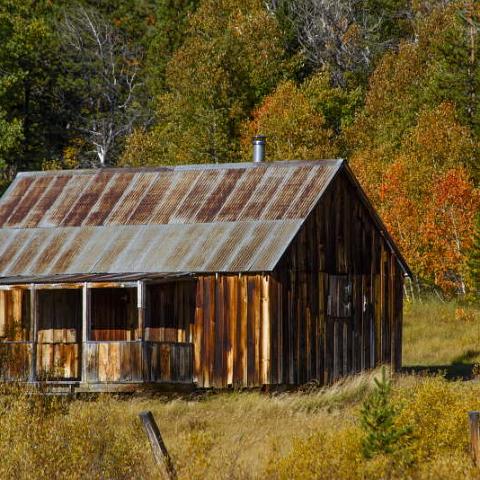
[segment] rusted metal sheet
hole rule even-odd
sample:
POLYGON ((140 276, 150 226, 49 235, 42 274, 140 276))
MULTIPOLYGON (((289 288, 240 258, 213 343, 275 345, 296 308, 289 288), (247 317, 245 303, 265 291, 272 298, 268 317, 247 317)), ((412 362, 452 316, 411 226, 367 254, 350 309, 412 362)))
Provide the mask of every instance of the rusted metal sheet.
POLYGON ((295 161, 258 164, 235 164, 165 167, 146 169, 110 169, 21 173, 0 201, 0 277, 29 277, 35 281, 41 277, 59 275, 152 273, 184 273, 272 271, 302 225, 343 165, 342 161, 295 161))
POLYGON ((11 290, 19 286, 25 288, 33 283, 37 283, 38 288, 44 289, 57 288, 81 288, 86 281, 91 286, 100 288, 127 285, 132 282, 142 279, 156 283, 168 281, 179 278, 186 279, 190 279, 195 278, 193 274, 189 272, 172 273, 168 274, 164 273, 155 273, 138 272, 134 273, 104 274, 66 274, 58 275, 24 276, 0 277, 0 291, 11 290))
POLYGON ((40 228, 23 230, 1 229, 0 234, 11 232, 11 239, 6 247, 6 254, 0 257, 0 277, 37 277, 68 274, 137 273, 229 272, 257 270, 262 271, 272 270, 300 226, 301 221, 249 222, 201 224, 180 224, 135 226, 69 227, 45 229, 40 228))
POLYGON ((272 220, 304 218, 306 209, 312 208, 318 197, 341 166, 341 161, 306 162, 276 162, 259 165, 247 164, 206 165, 151 169, 104 169, 85 171, 32 172, 19 174, 13 184, 0 201, 0 226, 20 228, 73 226, 185 223, 208 223, 244 220, 272 220), (309 195, 301 195, 301 205, 297 208, 293 202, 305 189, 309 195))

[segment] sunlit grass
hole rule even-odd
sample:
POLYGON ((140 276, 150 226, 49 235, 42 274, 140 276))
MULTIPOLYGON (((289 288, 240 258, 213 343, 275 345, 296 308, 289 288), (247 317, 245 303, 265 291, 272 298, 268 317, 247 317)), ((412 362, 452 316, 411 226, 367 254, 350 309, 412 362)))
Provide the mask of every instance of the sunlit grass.
POLYGON ((478 308, 462 306, 454 302, 431 301, 406 303, 405 307, 403 337, 403 365, 428 366, 448 366, 454 364, 471 364, 480 361, 480 312, 478 308))
MULTIPOLYGON (((401 374, 394 377, 393 400, 399 411, 399 425, 413 425, 415 434, 412 442, 394 456, 381 456, 367 461, 361 456, 359 414, 362 403, 373 387, 377 370, 344 379, 330 387, 305 387, 302 391, 269 395, 255 391, 212 393, 180 397, 125 397, 103 396, 73 400, 38 395, 30 396, 18 390, 0 396, 0 479, 160 479, 159 473, 153 461, 149 445, 138 418, 140 411, 149 410, 153 412, 177 469, 179 479, 384 479, 448 479, 479 478, 469 456, 467 411, 480 408, 480 382, 447 381, 439 376, 401 374)), ((404 336, 404 361, 411 365, 447 366, 459 362, 474 362, 478 357, 479 340, 478 311, 472 308, 461 310, 459 305, 430 302, 407 305, 404 336)))

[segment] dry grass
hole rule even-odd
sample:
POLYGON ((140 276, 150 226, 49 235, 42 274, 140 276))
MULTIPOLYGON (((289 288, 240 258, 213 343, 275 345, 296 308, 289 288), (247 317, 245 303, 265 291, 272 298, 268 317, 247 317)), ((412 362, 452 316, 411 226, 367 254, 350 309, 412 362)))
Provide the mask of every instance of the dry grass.
POLYGON ((454 302, 444 303, 436 301, 413 302, 405 304, 404 326, 403 365, 442 366, 449 366, 461 364, 471 364, 480 361, 480 310, 472 306, 463 306, 454 302))
MULTIPOLYGON (((467 410, 480 409, 480 384, 475 382, 447 381, 440 377, 405 375, 396 377, 394 385, 394 401, 399 410, 398 423, 415 427, 411 443, 399 446, 398 454, 366 460, 360 454, 361 431, 358 420, 361 403, 371 390, 376 371, 346 379, 331 387, 286 394, 268 395, 255 392, 233 392, 185 398, 120 398, 105 396, 94 399, 70 401, 42 396, 30 397, 20 392, 0 396, 0 478, 5 479, 154 479, 158 478, 146 438, 137 419, 141 410, 152 410, 176 465, 180 479, 378 479, 382 478, 441 479, 478 478, 469 458, 467 410)), ((449 365, 466 352, 478 349, 478 318, 465 318, 479 313, 470 310, 455 319, 456 306, 448 304, 422 304, 408 307, 405 325, 405 357, 410 364, 449 365)))

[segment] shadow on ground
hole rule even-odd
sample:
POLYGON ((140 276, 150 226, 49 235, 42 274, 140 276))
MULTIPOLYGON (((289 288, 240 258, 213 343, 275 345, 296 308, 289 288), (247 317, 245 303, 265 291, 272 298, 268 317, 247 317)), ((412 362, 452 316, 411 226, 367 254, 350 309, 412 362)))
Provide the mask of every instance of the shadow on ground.
POLYGON ((402 367, 402 373, 410 374, 441 375, 450 380, 456 379, 467 380, 471 380, 473 377, 472 373, 475 362, 472 361, 480 355, 480 351, 473 350, 469 350, 460 356, 454 359, 450 365, 437 365, 433 366, 415 365, 402 367))

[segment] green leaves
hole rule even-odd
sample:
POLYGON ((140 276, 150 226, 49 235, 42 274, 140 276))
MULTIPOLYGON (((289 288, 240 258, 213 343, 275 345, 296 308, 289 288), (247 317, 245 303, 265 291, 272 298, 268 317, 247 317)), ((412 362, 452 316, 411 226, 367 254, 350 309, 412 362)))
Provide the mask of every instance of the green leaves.
MULTIPOLYGON (((216 163, 236 160, 240 157, 239 137, 241 125, 253 108, 276 84, 283 75, 288 75, 289 67, 283 46, 281 33, 275 18, 266 11, 259 0, 250 0, 240 3, 234 0, 204 0, 190 18, 182 46, 176 50, 166 68, 165 91, 157 97, 157 126, 143 136, 143 141, 155 146, 150 157, 143 160, 148 164, 163 163, 216 163)), ((140 148, 141 141, 137 131, 136 142, 129 142, 121 164, 132 164, 136 155, 134 148, 140 148)))
POLYGON ((468 265, 470 277, 472 283, 473 291, 477 298, 480 298, 480 212, 477 212, 475 219, 475 223, 473 243, 472 247, 469 252, 468 257, 468 265))

